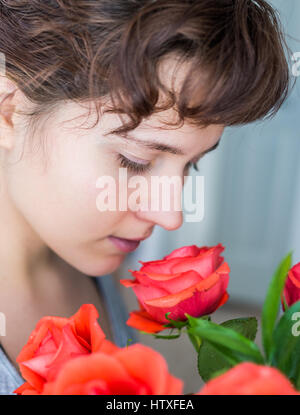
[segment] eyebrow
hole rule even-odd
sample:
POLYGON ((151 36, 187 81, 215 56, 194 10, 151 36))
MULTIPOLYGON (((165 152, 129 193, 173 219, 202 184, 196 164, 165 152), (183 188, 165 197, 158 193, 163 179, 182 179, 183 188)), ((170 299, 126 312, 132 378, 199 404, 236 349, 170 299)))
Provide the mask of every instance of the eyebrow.
MULTIPOLYGON (((127 134, 125 135, 120 136, 124 139, 130 142, 132 141, 138 144, 153 150, 162 151, 160 152, 165 152, 177 155, 185 155, 185 154, 181 148, 176 147, 169 145, 148 140, 143 141, 136 138, 127 134)), ((201 157, 210 152, 214 150, 218 147, 220 143, 221 138, 220 136, 216 144, 212 147, 205 151, 201 153, 200 153, 198 157, 201 157)))

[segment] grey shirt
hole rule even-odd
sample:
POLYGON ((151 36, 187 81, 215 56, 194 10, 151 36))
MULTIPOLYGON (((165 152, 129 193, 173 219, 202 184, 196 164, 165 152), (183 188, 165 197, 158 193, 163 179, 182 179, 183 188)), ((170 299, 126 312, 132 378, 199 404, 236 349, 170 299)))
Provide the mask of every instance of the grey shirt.
MULTIPOLYGON (((126 322, 129 316, 126 306, 117 286, 112 276, 109 274, 104 276, 96 277, 96 280, 99 291, 103 293, 106 309, 107 309, 113 333, 114 343, 120 347, 125 347, 127 344, 130 345, 139 341, 137 330, 134 329, 127 325, 126 322)), ((12 392, 25 382, 11 362, 2 347, 0 345, 0 395, 16 395, 12 392)))

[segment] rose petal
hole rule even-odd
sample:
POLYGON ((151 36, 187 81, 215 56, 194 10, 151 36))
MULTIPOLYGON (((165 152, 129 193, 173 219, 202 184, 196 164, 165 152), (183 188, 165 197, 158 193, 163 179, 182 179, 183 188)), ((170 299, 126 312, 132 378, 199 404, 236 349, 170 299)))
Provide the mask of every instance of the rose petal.
POLYGON ((81 345, 74 334, 70 324, 67 324, 62 330, 62 340, 60 346, 50 362, 47 364, 45 376, 49 382, 50 381, 53 380, 61 368, 66 362, 72 358, 77 356, 89 354, 91 350, 88 350, 81 345))
POLYGON ((200 291, 207 290, 217 283, 219 280, 219 275, 216 273, 212 273, 209 277, 190 287, 178 293, 169 295, 166 296, 145 301, 145 305, 163 308, 161 307, 170 308, 176 306, 180 302, 193 296, 195 291, 200 291))
POLYGON ((85 356, 81 356, 70 360, 64 365, 64 369, 60 371, 54 383, 50 384, 46 384, 43 394, 48 394, 51 390, 51 394, 58 395, 65 394, 65 390, 71 385, 84 384, 93 379, 100 379, 108 383, 112 394, 121 394, 120 389, 123 394, 135 394, 134 392, 140 389, 140 383, 136 380, 132 378, 119 360, 115 358, 115 355, 111 356, 100 352, 96 352, 85 356))
POLYGON ((297 288, 300 288, 300 280, 297 280, 297 279, 292 271, 290 271, 288 276, 289 278, 297 288))
POLYGON ((213 312, 227 299, 224 295, 229 279, 229 275, 221 275, 219 281, 207 290, 200 291, 196 290, 193 292, 192 296, 180 302, 172 307, 157 307, 146 304, 146 309, 153 319, 165 324, 169 321, 165 317, 166 312, 170 312, 168 317, 174 320, 185 321, 186 319, 185 312, 194 317, 199 317, 203 315, 211 314, 213 312))
POLYGON ((250 362, 244 362, 237 365, 221 375, 207 382, 205 385, 196 395, 300 395, 300 393, 296 391, 288 379, 277 369, 273 367, 260 365, 250 362))
POLYGON ((203 253, 204 252, 209 248, 205 247, 200 248, 195 245, 190 245, 192 246, 186 246, 176 249, 171 253, 163 258, 165 260, 169 260, 175 258, 194 257, 199 255, 199 253, 203 253))
POLYGON ((181 272, 168 275, 164 274, 148 273, 150 272, 145 273, 140 271, 132 271, 132 275, 141 283, 143 283, 146 285, 149 283, 154 283, 157 281, 169 281, 182 275, 182 273, 181 272))
POLYGON ((187 270, 193 270, 205 278, 214 272, 219 265, 218 261, 220 252, 224 251, 224 247, 220 244, 210 249, 197 257, 193 258, 188 258, 183 261, 183 260, 178 261, 178 263, 173 265, 171 271, 173 273, 183 272, 187 270))
POLYGON ((38 374, 46 380, 47 375, 49 370, 48 366, 51 361, 52 361, 54 356, 55 356, 55 353, 49 353, 51 354, 47 354, 39 355, 22 363, 22 365, 30 369, 36 374, 38 374))
POLYGON ((79 341, 82 337, 91 347, 92 352, 99 350, 101 344, 105 337, 104 333, 97 321, 99 316, 98 312, 96 308, 93 304, 83 304, 78 311, 72 318, 74 320, 75 324, 76 333, 80 336, 79 341))
POLYGON ((177 394, 182 392, 183 382, 179 379, 174 380, 172 384, 172 390, 169 390, 169 375, 168 368, 165 358, 156 351, 147 346, 139 344, 129 346, 127 349, 122 349, 117 352, 115 356, 123 365, 131 376, 143 383, 147 384, 149 390, 149 394, 159 395, 162 394, 177 394), (143 362, 142 367, 141 371, 141 362, 143 362))
POLYGON ((126 279, 122 279, 121 281, 120 279, 120 283, 126 287, 132 287, 136 285, 138 283, 134 280, 126 279))
POLYGON ((139 272, 135 272, 134 275, 137 279, 138 283, 143 287, 148 286, 160 288, 164 289, 166 293, 170 294, 174 294, 199 282, 203 279, 197 272, 192 270, 176 274, 164 278, 160 275, 152 280, 152 274, 144 274, 139 272))
POLYGON ((169 295, 169 292, 168 292, 162 288, 157 287, 153 286, 143 286, 139 284, 132 288, 135 294, 140 302, 145 309, 144 304, 148 299, 159 298, 161 298, 169 295))
POLYGON ((150 333, 156 333, 166 329, 163 325, 152 318, 150 314, 145 311, 134 311, 129 313, 130 317, 129 318, 126 322, 126 324, 138 330, 139 330, 150 333))
POLYGON ((147 262, 141 267, 140 272, 146 273, 163 274, 168 275, 176 273, 175 271, 171 271, 174 265, 180 263, 178 262, 182 262, 182 259, 178 258, 172 258, 174 259, 167 260, 151 261, 147 262))

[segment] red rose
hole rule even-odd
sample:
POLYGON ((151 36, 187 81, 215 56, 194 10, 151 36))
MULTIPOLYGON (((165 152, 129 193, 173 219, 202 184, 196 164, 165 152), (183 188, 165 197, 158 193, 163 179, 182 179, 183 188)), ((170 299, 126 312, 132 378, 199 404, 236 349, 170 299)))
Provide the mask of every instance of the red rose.
POLYGON ((128 395, 163 395, 182 394, 183 386, 183 381, 171 375, 168 371, 167 363, 163 357, 156 351, 147 346, 140 344, 135 344, 130 346, 122 348, 115 347, 114 351, 106 352, 97 352, 84 356, 69 360, 64 366, 54 381, 45 384, 42 394, 45 395, 128 395))
POLYGON ((214 247, 205 247, 199 248, 195 245, 183 247, 175 250, 161 260, 145 262, 139 261, 143 265, 139 271, 130 271, 136 280, 125 279, 120 281, 124 286, 132 288, 136 295, 140 306, 140 310, 131 312, 127 324, 135 328, 146 332, 153 333, 166 329, 163 325, 170 322, 164 317, 167 312, 171 312, 168 317, 174 320, 186 321, 185 312, 194 317, 210 314, 227 301, 229 296, 226 291, 229 280, 229 266, 219 254, 225 249, 220 243, 214 247))
POLYGON ((107 348, 113 348, 109 341, 105 339, 105 335, 97 322, 98 312, 93 304, 84 304, 80 308, 71 318, 53 317, 44 317, 39 321, 31 334, 27 343, 22 349, 16 360, 19 364, 21 373, 26 382, 14 391, 14 393, 21 394, 35 394, 41 392, 45 383, 54 379, 62 366, 71 358, 78 356, 86 355, 107 348))
MULTIPOLYGON (((288 306, 292 305, 296 302, 300 300, 300 263, 298 263, 291 268, 288 273, 288 276, 286 280, 284 289, 283 294, 285 300, 288 306)), ((285 305, 284 307, 283 297, 282 298, 281 297, 282 307, 285 312, 285 305)))
POLYGON ((223 374, 209 381, 205 385, 196 395, 300 395, 300 393, 296 391, 288 379, 276 368, 268 366, 260 365, 250 362, 243 362, 234 367, 223 374))

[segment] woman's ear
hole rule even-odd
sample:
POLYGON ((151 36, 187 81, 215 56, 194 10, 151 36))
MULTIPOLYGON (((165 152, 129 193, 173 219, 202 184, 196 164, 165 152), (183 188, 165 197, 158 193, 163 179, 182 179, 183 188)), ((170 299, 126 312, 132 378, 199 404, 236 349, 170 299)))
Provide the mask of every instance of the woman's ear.
POLYGON ((13 119, 13 115, 15 111, 16 105, 16 93, 18 89, 8 78, 4 76, 0 76, 0 148, 11 149, 13 145, 14 127, 13 119))

